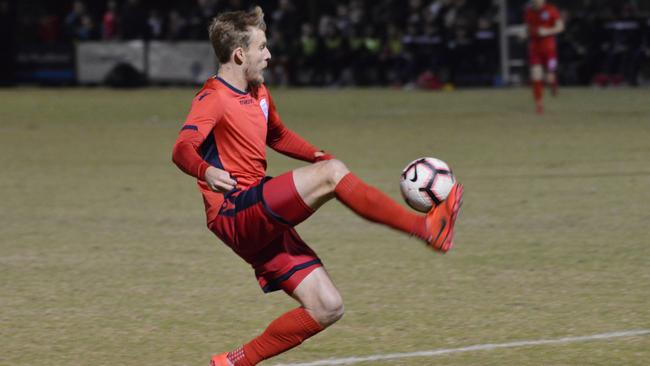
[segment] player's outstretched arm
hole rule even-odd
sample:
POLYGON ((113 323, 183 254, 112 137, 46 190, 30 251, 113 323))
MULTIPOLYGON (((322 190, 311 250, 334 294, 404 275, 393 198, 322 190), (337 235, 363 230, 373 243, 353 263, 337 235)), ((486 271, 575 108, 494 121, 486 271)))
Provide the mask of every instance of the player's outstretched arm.
POLYGON ((269 147, 282 154, 300 160, 311 162, 333 159, 332 155, 322 151, 314 146, 305 139, 285 126, 278 113, 273 100, 269 93, 269 114, 267 138, 266 142, 269 147))

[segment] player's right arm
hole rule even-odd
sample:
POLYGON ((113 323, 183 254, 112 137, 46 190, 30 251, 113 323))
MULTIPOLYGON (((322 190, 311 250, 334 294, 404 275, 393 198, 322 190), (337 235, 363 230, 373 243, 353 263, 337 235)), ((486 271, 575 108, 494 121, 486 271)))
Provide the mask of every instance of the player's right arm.
POLYGON ((202 144, 215 127, 222 116, 223 112, 215 91, 215 95, 210 98, 210 94, 202 94, 196 97, 193 102, 188 116, 180 132, 173 149, 172 156, 173 162, 185 173, 205 182, 213 191, 222 192, 227 192, 235 187, 236 181, 232 179, 229 173, 223 170, 212 166, 202 158, 199 152, 202 144))

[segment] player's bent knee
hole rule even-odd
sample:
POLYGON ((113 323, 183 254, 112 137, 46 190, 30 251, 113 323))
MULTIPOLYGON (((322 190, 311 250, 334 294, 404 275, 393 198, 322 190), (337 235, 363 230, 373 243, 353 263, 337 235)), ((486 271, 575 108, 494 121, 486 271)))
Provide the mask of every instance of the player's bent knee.
POLYGON ((535 65, 531 67, 530 71, 531 79, 535 81, 542 81, 544 72, 542 66, 540 65, 535 65))
POLYGON ((316 319, 319 323, 325 327, 333 324, 340 319, 341 319, 344 313, 344 306, 342 301, 340 297, 336 300, 323 302, 319 308, 315 311, 315 315, 316 319))
POLYGON ((327 178, 327 182, 331 189, 333 190, 342 178, 349 173, 349 170, 345 164, 339 160, 334 159, 324 162, 323 167, 326 173, 325 175, 327 178))

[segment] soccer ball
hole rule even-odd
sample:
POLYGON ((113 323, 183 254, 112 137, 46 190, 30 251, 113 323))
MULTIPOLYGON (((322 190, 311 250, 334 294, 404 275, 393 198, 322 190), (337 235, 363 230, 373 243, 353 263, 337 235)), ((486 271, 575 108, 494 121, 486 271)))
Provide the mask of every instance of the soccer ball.
POLYGON ((440 204, 447 198, 455 181, 455 178, 450 167, 442 160, 430 157, 423 157, 415 160, 408 164, 402 172, 400 184, 401 192, 407 204, 414 209, 421 212, 428 212, 432 207, 440 204))

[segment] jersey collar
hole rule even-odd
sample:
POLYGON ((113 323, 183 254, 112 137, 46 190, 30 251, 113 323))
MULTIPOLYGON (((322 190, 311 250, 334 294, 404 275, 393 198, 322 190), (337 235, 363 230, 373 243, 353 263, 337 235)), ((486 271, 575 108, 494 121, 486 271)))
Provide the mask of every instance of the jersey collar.
POLYGON ((247 95, 248 93, 248 91, 242 91, 237 88, 236 88, 220 77, 219 76, 215 76, 215 79, 219 81, 225 85, 227 87, 233 91, 241 95, 247 95))

